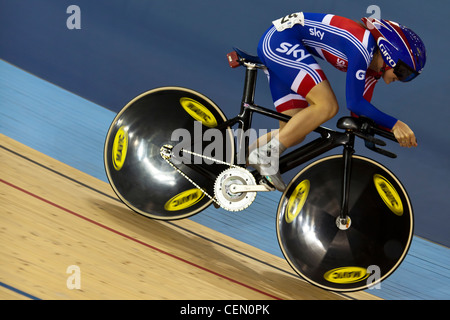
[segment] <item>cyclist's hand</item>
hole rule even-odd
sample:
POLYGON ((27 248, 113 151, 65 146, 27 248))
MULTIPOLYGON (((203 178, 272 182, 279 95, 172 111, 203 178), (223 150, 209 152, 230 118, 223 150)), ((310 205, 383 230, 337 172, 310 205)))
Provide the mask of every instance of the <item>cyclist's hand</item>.
POLYGON ((410 129, 408 125, 403 122, 399 120, 397 122, 392 129, 393 134, 394 133, 395 137, 399 143, 402 147, 417 147, 417 141, 413 131, 410 129))

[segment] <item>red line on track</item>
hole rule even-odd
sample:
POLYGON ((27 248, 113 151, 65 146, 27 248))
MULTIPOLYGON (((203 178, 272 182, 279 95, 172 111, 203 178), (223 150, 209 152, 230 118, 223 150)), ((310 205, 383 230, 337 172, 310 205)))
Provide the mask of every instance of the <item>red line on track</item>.
POLYGON ((177 256, 144 242, 130 236, 93 220, 59 205, 28 191, 17 186, 2 179, 0 179, 0 182, 22 192, 39 200, 59 209, 84 220, 104 229, 114 233, 151 249, 180 261, 204 271, 249 289, 271 298, 278 300, 283 300, 280 298, 265 292, 233 279, 201 266, 177 256))

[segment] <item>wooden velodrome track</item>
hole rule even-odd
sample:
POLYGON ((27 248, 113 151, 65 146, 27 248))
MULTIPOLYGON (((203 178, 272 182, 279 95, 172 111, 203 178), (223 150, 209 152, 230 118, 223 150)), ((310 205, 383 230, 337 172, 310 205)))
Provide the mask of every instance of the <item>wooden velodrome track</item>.
POLYGON ((285 260, 243 243, 187 219, 174 222, 155 221, 133 213, 118 200, 108 184, 0 134, 0 159, 2 175, 0 179, 0 264, 0 281, 15 290, 0 286, 0 299, 157 299, 219 300, 238 299, 378 299, 366 292, 339 294, 325 291, 308 284, 295 275, 285 260), (78 266, 80 273, 80 289, 69 289, 67 284, 71 273, 66 270, 71 266, 78 266))

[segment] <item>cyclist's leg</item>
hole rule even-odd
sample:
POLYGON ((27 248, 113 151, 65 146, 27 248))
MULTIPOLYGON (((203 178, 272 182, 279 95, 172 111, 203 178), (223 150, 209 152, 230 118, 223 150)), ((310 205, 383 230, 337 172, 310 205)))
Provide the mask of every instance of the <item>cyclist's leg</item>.
MULTIPOLYGON (((281 113, 288 115, 292 117, 296 116, 297 114, 303 110, 303 108, 296 108, 298 109, 293 109, 287 110, 281 113)), ((295 141, 295 145, 298 144, 302 143, 304 141, 305 137, 300 137, 295 141)), ((287 122, 281 122, 280 120, 280 131, 284 129, 284 128, 287 124, 287 122)))
MULTIPOLYGON (((258 170, 260 174, 264 176, 280 191, 284 191, 286 185, 283 181, 278 167, 279 157, 286 148, 278 141, 279 130, 274 130, 259 138, 249 149, 249 164, 258 170)), ((293 92, 278 79, 276 74, 274 74, 269 71, 269 84, 277 111, 281 112, 292 113, 292 110, 301 110, 299 108, 308 106, 304 98, 293 92), (292 109, 290 111, 286 109, 292 109)), ((280 128, 287 124, 280 121, 280 128)))
POLYGON ((301 110, 300 112, 296 112, 286 125, 279 131, 279 140, 284 146, 289 147, 293 146, 304 140, 307 134, 308 134, 322 124, 335 116, 338 111, 338 104, 336 98, 328 81, 324 80, 311 89, 306 96, 306 100, 308 101, 309 107, 301 110))
MULTIPOLYGON (((293 93, 289 94, 290 101, 285 102, 283 107, 277 107, 278 111, 292 117, 289 122, 284 122, 280 121, 280 130, 270 132, 265 136, 258 139, 257 144, 252 145, 251 151, 257 146, 263 145, 276 135, 282 144, 287 147, 294 146, 304 141, 306 135, 328 120, 334 117, 338 110, 338 105, 333 92, 327 80, 325 80, 312 89, 307 96, 305 102, 310 104, 308 108, 303 107, 296 103, 297 99, 293 93)), ((274 106, 277 106, 276 101, 274 106)))
MULTIPOLYGON (((278 112, 294 117, 296 114, 308 106, 306 99, 297 94, 293 93, 290 89, 286 90, 286 86, 279 88, 275 88, 276 83, 280 83, 280 81, 270 81, 271 86, 271 90, 273 97, 281 95, 281 98, 275 99, 274 104, 278 112)), ((249 146, 249 152, 253 151, 255 148, 260 147, 264 145, 274 137, 278 135, 280 130, 283 130, 287 123, 283 121, 279 121, 279 129, 273 130, 262 136, 257 139, 253 144, 249 146)), ((304 138, 297 140, 297 144, 302 142, 304 138)), ((273 80, 276 77, 272 77, 273 80)))
POLYGON ((291 147, 303 140, 306 135, 335 115, 338 110, 337 100, 325 75, 315 59, 303 44, 298 34, 293 28, 291 32, 276 32, 274 28, 270 28, 261 39, 258 48, 258 54, 269 70, 269 82, 273 100, 276 108, 280 112, 296 109, 304 109, 300 112, 289 111, 293 117, 280 131, 279 140, 286 147, 291 147))
POLYGON ((306 108, 294 108, 283 111, 283 113, 293 116, 287 123, 281 123, 279 131, 272 135, 271 139, 267 144, 251 153, 249 157, 249 163, 260 163, 255 168, 271 182, 280 191, 284 191, 286 186, 278 169, 279 157, 287 148, 294 146, 302 142, 309 133, 328 120, 335 116, 338 111, 338 104, 335 96, 327 79, 315 85, 306 95, 306 100, 310 105, 306 108))

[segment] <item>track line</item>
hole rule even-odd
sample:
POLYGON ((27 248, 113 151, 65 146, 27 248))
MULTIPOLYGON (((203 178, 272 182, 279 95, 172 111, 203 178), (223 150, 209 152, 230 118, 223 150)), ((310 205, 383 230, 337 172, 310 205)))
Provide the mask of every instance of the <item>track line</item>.
MULTIPOLYGON (((272 268, 277 270, 283 273, 296 277, 302 281, 306 281, 302 279, 295 273, 282 269, 267 262, 240 251, 236 249, 223 244, 212 239, 197 233, 195 231, 185 228, 174 223, 170 221, 163 221, 168 224, 174 227, 180 229, 204 240, 224 248, 228 250, 272 268)), ((11 149, 3 145, 0 145, 0 148, 40 167, 64 178, 99 194, 117 202, 122 203, 119 199, 101 191, 91 186, 76 179, 51 168, 18 152, 11 149)), ((355 298, 344 293, 334 293, 338 296, 344 297, 350 300, 356 300, 355 298)))
POLYGON ((280 298, 260 290, 241 282, 211 270, 189 261, 156 247, 109 227, 66 208, 26 190, 0 178, 0 182, 6 185, 24 193, 32 197, 50 205, 63 211, 86 221, 95 225, 125 238, 139 244, 165 255, 182 262, 226 280, 271 298, 277 300, 283 300, 280 298))
MULTIPOLYGON (((228 250, 255 261, 289 275, 296 277, 298 277, 297 273, 290 272, 273 265, 236 249, 225 245, 212 239, 205 236, 199 234, 194 231, 178 225, 170 221, 163 221, 166 223, 174 227, 189 233, 195 236, 203 239, 209 242, 222 247, 228 250)), ((122 202, 117 198, 103 192, 89 185, 69 176, 51 168, 22 154, 21 154, 2 145, 0 145, 0 149, 1 148, 15 155, 44 169, 62 177, 79 185, 95 192, 110 199, 122 204, 122 202)))
POLYGON ((2 282, 0 282, 0 287, 3 287, 18 294, 22 295, 30 299, 35 300, 41 300, 41 299, 34 296, 16 288, 6 284, 2 282))

